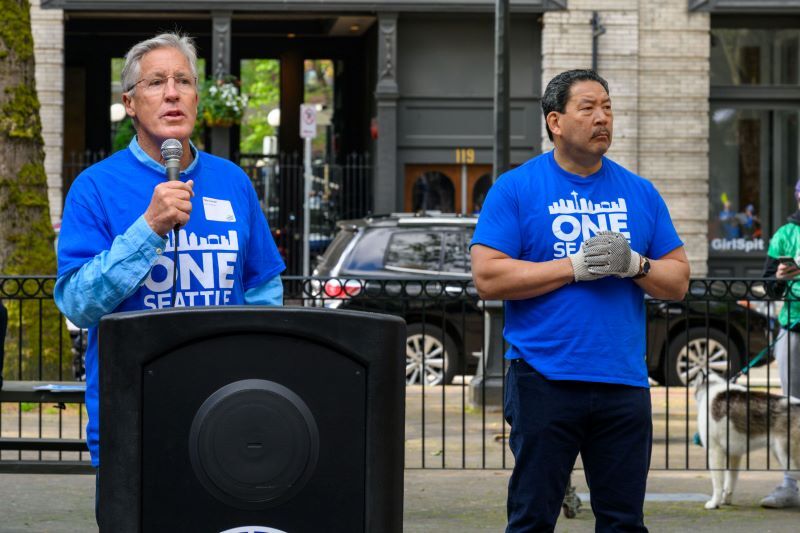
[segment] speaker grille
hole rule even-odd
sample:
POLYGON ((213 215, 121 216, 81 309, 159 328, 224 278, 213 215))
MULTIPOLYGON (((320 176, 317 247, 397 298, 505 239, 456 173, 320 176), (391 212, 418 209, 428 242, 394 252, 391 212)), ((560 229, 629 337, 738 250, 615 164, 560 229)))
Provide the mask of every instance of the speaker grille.
POLYGON ((266 380, 250 379, 230 383, 208 396, 194 416, 189 437, 189 453, 193 470, 203 487, 211 494, 228 505, 243 509, 267 509, 287 501, 299 492, 314 472, 319 454, 319 435, 316 422, 305 402, 296 394, 280 384, 266 380))

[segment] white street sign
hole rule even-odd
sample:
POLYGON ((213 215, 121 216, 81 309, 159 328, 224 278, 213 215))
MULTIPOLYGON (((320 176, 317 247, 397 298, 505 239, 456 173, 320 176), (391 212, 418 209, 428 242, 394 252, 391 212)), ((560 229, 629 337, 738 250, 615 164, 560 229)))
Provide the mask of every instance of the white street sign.
POLYGON ((314 139, 317 135, 317 116, 316 107, 313 105, 302 104, 300 110, 300 137, 306 139, 314 139))

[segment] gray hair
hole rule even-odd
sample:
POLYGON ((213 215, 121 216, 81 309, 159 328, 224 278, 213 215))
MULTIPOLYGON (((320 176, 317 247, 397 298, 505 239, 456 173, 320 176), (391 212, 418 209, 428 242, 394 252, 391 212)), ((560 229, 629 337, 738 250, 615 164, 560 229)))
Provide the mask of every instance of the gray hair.
POLYGON ((576 69, 563 72, 554 77, 548 84, 542 98, 541 105, 545 120, 546 131, 550 140, 553 141, 553 136, 547 123, 546 119, 549 113, 555 111, 560 113, 564 113, 566 105, 572 85, 580 81, 594 81, 602 85, 606 93, 610 95, 607 81, 592 70, 588 69, 576 69))
POLYGON ((157 49, 170 47, 178 50, 186 57, 191 69, 192 76, 197 80, 197 53, 194 41, 190 36, 173 33, 163 33, 150 39, 138 43, 129 50, 125 57, 125 63, 121 73, 121 84, 123 91, 132 97, 135 91, 136 84, 140 76, 140 62, 142 57, 149 52, 157 49))

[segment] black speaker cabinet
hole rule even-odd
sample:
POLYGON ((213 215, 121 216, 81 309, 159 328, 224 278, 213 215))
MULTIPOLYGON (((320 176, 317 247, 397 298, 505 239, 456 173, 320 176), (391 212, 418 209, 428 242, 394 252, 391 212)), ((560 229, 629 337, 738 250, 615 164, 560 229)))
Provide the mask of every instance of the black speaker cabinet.
POLYGON ((401 319, 384 315, 305 308, 215 307, 113 314, 103 319, 100 326, 101 460, 100 489, 100 522, 102 532, 312 532, 400 532, 402 528, 404 429, 404 363, 405 325, 401 319))

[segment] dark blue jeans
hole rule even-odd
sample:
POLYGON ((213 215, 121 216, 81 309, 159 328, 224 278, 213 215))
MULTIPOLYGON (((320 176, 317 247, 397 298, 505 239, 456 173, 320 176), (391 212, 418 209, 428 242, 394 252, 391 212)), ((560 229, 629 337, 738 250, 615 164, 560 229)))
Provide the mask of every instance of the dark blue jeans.
POLYGON ((652 443, 652 426, 650 396, 648 388, 587 382, 547 380, 522 359, 512 360, 509 368, 505 393, 505 416, 511 427, 509 444, 516 462, 509 484, 507 533, 552 532, 560 511, 570 474, 578 454, 582 457, 585 474, 591 493, 591 505, 595 516, 597 532, 647 532, 643 522, 643 507, 652 443))

